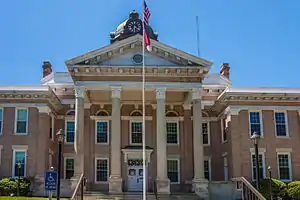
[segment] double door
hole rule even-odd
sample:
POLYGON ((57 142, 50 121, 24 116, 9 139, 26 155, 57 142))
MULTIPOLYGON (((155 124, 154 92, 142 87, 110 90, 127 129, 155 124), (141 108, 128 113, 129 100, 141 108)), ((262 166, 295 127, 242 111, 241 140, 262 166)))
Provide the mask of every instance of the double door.
MULTIPOLYGON (((135 160, 128 160, 128 166, 127 173, 128 179, 127 183, 128 187, 128 191, 139 192, 143 191, 143 178, 144 174, 143 169, 143 162, 141 159, 137 159, 135 160)), ((146 186, 147 186, 148 181, 146 175, 146 186)), ((147 166, 146 168, 146 172, 147 172, 147 166)), ((145 175, 148 174, 146 173, 145 173, 145 175)))

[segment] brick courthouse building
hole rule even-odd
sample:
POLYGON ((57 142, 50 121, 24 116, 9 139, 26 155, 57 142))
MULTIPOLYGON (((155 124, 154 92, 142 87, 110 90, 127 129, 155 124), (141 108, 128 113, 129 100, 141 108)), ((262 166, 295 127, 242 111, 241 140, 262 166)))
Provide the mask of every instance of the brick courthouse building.
POLYGON ((300 89, 278 88, 247 88, 233 87, 230 78, 230 67, 226 63, 222 65, 218 74, 210 74, 211 62, 166 45, 157 40, 157 34, 148 26, 152 40, 152 51, 145 54, 146 76, 146 114, 145 127, 147 151, 147 172, 142 171, 142 75, 142 39, 139 26, 141 21, 133 11, 128 19, 117 28, 116 32, 111 33, 111 44, 66 61, 67 72, 53 72, 51 62, 44 62, 41 86, 0 86, 0 176, 5 177, 10 176, 15 177, 19 174, 26 177, 34 177, 36 181, 36 194, 42 191, 40 183, 43 179, 44 172, 52 166, 57 167, 57 144, 56 132, 62 128, 65 133, 65 141, 63 147, 63 165, 62 169, 63 187, 68 188, 83 172, 87 179, 87 190, 116 192, 133 191, 141 191, 143 175, 147 176, 148 182, 147 187, 149 191, 153 190, 153 183, 157 184, 158 191, 168 193, 172 191, 190 192, 192 183, 200 183, 204 188, 208 181, 217 181, 228 180, 234 177, 243 176, 251 180, 255 178, 253 160, 254 149, 249 137, 255 132, 259 133, 262 137, 259 143, 259 153, 261 176, 266 176, 268 166, 270 165, 274 176, 285 181, 300 179, 300 89), (17 162, 22 164, 19 172, 16 167, 17 162))

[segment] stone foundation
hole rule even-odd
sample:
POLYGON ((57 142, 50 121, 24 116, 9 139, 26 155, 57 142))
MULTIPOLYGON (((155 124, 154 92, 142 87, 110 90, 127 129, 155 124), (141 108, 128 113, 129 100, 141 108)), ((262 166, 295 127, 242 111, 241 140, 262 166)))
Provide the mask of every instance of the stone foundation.
POLYGON ((123 182, 121 177, 119 176, 110 176, 109 181, 109 193, 114 194, 120 194, 124 191, 122 191, 123 186, 123 182))
POLYGON ((209 183, 208 181, 204 179, 205 180, 193 180, 193 189, 196 194, 202 199, 205 200, 209 200, 209 190, 208 185, 209 187, 209 183))
POLYGON ((170 194, 170 180, 168 179, 162 180, 156 179, 156 183, 157 193, 160 194, 170 194))

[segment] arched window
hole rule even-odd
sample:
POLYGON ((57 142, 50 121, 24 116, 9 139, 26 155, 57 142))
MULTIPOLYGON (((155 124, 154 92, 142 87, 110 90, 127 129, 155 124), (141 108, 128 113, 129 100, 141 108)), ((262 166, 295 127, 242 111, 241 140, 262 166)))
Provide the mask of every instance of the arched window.
POLYGON ((142 111, 139 110, 135 110, 131 112, 130 115, 131 116, 143 116, 143 115, 142 111))
POLYGON ((177 112, 175 111, 167 111, 166 116, 167 117, 178 117, 179 116, 177 112))
POLYGON ((75 116, 75 111, 74 110, 70 110, 68 111, 67 111, 66 115, 69 116, 75 116))
POLYGON ((96 116, 109 116, 109 113, 105 110, 99 110, 96 114, 96 116))

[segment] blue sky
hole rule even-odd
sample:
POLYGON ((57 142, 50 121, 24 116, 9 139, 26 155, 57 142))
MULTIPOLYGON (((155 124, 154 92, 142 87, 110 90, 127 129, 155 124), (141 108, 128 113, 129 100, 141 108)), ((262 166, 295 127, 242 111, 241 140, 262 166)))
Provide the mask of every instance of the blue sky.
MULTIPOLYGON (((300 87, 299 77, 300 67, 299 61, 300 55, 300 0, 294 0, 189 0, 148 0, 148 6, 152 14, 149 22, 153 29, 159 33, 159 40, 164 43, 193 54, 197 55, 196 34, 196 16, 199 16, 200 26, 200 56, 214 63, 210 73, 217 73, 222 62, 228 62, 231 66, 231 78, 234 86, 267 87, 300 87)), ((19 84, 38 85, 42 76, 42 61, 48 60, 52 63, 54 71, 67 71, 63 61, 109 44, 109 32, 114 31, 118 24, 125 20, 132 9, 142 11, 142 0, 53 0, 1 0, 0 5, 1 9, 0 16, 0 24, 1 28, 0 37, 0 85, 19 84)))

